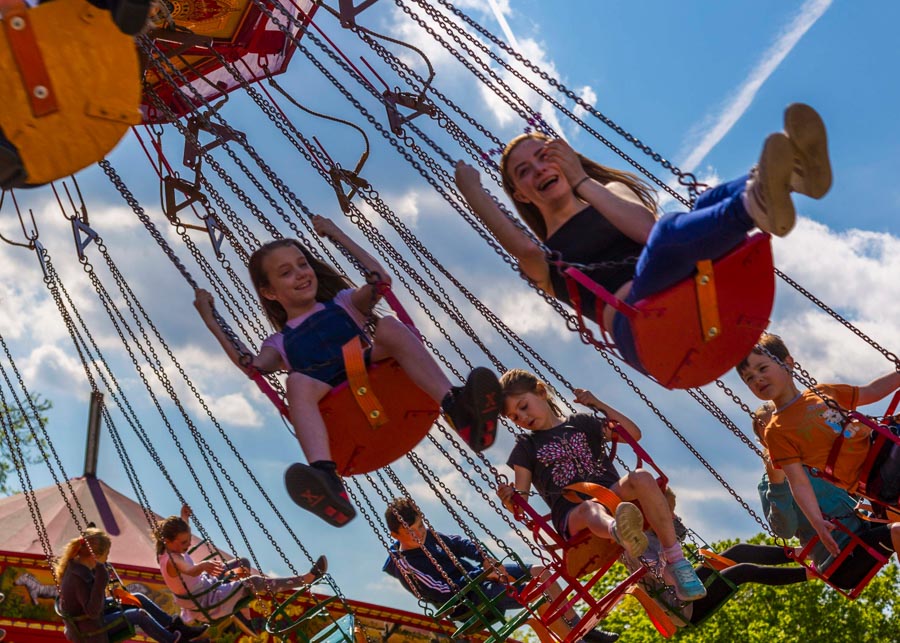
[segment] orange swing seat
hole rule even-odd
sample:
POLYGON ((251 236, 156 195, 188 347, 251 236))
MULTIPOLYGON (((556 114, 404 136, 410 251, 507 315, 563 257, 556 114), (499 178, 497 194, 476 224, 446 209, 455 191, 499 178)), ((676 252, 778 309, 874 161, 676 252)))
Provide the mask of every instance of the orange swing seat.
MULTIPOLYGON (((355 337, 342 348, 348 379, 334 388, 320 401, 319 408, 328 430, 330 449, 339 473, 344 476, 368 473, 387 465, 409 452, 424 438, 439 415, 439 405, 414 383, 395 360, 389 359, 373 363, 367 367, 359 339, 355 337)), ((250 375, 260 388, 273 402, 285 418, 290 419, 288 407, 259 372, 250 375)))
MULTIPOLYGON (((769 234, 757 233, 717 261, 704 260, 698 263, 695 276, 630 305, 616 299, 578 270, 569 267, 564 273, 592 292, 602 301, 628 317, 640 361, 647 373, 667 389, 685 389, 705 385, 721 376, 748 355, 768 325, 775 291, 773 262, 769 234)), ((575 307, 581 322, 581 310, 575 307)))

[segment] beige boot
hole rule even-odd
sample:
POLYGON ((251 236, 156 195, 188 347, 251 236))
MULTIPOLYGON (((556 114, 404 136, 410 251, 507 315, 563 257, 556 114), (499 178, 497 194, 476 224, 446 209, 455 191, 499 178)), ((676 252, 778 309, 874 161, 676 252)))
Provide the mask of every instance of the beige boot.
POLYGON ((793 228, 796 216, 791 197, 791 179, 794 168, 794 149, 788 137, 782 133, 772 133, 766 140, 757 167, 752 170, 745 194, 745 203, 748 213, 758 228, 777 236, 784 236, 793 228))
POLYGON ((787 107, 784 113, 784 127, 787 135, 794 147, 795 159, 794 172, 791 178, 791 186, 794 191, 816 199, 822 198, 830 189, 832 182, 832 173, 828 154, 826 128, 820 116, 811 106, 800 103, 795 103, 787 107))

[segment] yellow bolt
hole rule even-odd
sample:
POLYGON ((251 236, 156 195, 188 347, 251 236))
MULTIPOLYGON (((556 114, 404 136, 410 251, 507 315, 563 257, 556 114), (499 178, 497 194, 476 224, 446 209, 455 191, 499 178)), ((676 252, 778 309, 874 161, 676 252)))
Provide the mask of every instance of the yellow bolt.
POLYGON ((711 327, 708 331, 708 336, 713 337, 717 336, 719 331, 718 331, 717 327, 711 327))
POLYGON ((380 415, 380 411, 376 410, 372 410, 369 415, 373 419, 377 419, 380 415))
POLYGON ((701 285, 706 285, 708 284, 710 280, 708 275, 703 275, 700 279, 699 281, 701 285))
POLYGON ((366 394, 367 392, 367 388, 363 386, 362 386, 357 389, 357 395, 362 396, 366 394))

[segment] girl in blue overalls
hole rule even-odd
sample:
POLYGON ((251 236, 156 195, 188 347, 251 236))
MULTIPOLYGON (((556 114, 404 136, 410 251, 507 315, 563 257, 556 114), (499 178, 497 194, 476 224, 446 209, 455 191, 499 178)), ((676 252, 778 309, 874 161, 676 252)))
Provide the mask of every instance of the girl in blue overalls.
MULTIPOLYGON (((242 352, 225 333, 214 317, 212 295, 203 289, 196 292, 195 307, 234 363, 245 370, 256 369, 262 372, 288 370, 287 399, 293 425, 309 465, 293 464, 285 474, 289 493, 297 504, 339 527, 356 515, 332 461, 326 426, 317 404, 335 386, 346 380, 341 346, 358 335, 368 347, 367 360, 395 359, 414 382, 437 402, 462 437, 476 450, 489 446, 495 434, 500 387, 496 377, 489 369, 477 368, 469 375, 465 387, 454 387, 420 341, 404 324, 392 316, 379 317, 373 338, 368 336, 364 325, 379 297, 374 284, 356 287, 332 267, 315 258, 295 239, 282 239, 265 244, 250 256, 249 273, 268 319, 278 331, 266 340, 249 367, 241 363, 242 352), (311 498, 326 498, 326 502, 311 503, 311 498)), ((369 273, 377 273, 383 284, 391 281, 380 264, 328 219, 315 215, 312 222, 317 232, 344 246, 369 273)))

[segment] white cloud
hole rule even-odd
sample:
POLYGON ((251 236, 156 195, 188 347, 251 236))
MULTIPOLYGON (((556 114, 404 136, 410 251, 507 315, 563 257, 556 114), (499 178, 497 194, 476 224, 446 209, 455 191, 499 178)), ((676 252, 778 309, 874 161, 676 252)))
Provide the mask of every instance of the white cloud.
POLYGON ((56 346, 48 344, 40 346, 33 350, 23 362, 22 371, 28 387, 52 397, 53 394, 69 395, 80 388, 88 390, 83 368, 80 362, 56 346))

